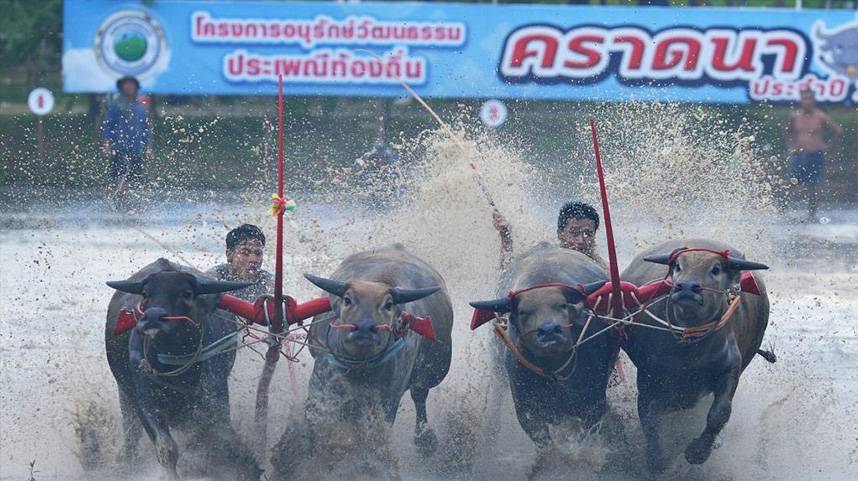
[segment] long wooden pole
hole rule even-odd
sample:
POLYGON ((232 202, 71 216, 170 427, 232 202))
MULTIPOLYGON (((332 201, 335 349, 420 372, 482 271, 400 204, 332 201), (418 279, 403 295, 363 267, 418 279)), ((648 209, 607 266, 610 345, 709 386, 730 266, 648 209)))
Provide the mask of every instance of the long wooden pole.
MULTIPOLYGON (((471 152, 452 130, 416 91, 398 75, 394 74, 396 79, 403 87, 436 121, 466 156, 473 159, 471 152)), ((490 206, 493 210, 497 211, 497 207, 489 190, 481 174, 478 170, 474 160, 470 160, 469 165, 472 171, 474 177, 483 195, 490 206)), ((373 52, 362 50, 379 60, 384 60, 373 52)))
POLYGON ((595 121, 591 119, 590 124, 593 144, 603 212, 603 218, 604 222, 609 259, 609 266, 610 278, 612 285, 612 315, 616 318, 622 317, 623 309, 623 304, 621 296, 619 271, 609 206, 606 187, 600 153, 595 121))

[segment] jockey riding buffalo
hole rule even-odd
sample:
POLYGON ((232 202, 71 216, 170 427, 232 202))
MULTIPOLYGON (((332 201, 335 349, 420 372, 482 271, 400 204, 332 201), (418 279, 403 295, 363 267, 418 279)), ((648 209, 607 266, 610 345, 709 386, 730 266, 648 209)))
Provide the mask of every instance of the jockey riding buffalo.
POLYGON ((502 355, 519 423, 540 450, 540 456, 530 476, 541 470, 553 451, 549 427, 578 418, 585 429, 593 428, 607 413, 606 391, 608 380, 619 350, 618 341, 607 332, 577 347, 577 342, 596 333, 605 326, 594 318, 589 320, 582 303, 586 296, 606 283, 608 275, 591 259, 581 253, 542 242, 515 260, 502 278, 497 289, 500 299, 470 303, 476 309, 472 329, 493 317, 493 313, 502 314, 509 313, 507 326, 496 325, 495 330, 505 348, 502 355))
POLYGON ((118 291, 113 295, 108 308, 105 336, 107 360, 118 386, 125 437, 120 459, 127 460, 134 457, 142 425, 155 447, 157 459, 168 479, 178 479, 176 468, 179 452, 170 432, 171 426, 191 432, 191 443, 205 450, 207 456, 206 466, 212 475, 223 475, 225 479, 257 480, 262 472, 250 451, 240 441, 231 424, 228 385, 228 380, 235 358, 234 348, 238 345, 236 327, 225 318, 214 314, 219 293, 247 287, 247 283, 218 281, 192 269, 175 264, 165 259, 159 259, 123 281, 115 281, 106 283, 118 291))
POLYGON ((640 286, 649 282, 666 280, 671 288, 668 296, 652 302, 648 309, 653 315, 641 314, 636 321, 668 329, 672 332, 639 327, 631 327, 625 349, 637 369, 638 409, 643 432, 646 439, 648 465, 653 472, 663 472, 667 462, 659 438, 661 415, 694 407, 700 399, 711 393, 715 395, 702 434, 686 447, 685 456, 689 463, 700 464, 709 459, 714 441, 730 417, 733 397, 741 374, 756 354, 771 355, 759 350, 768 323, 769 305, 762 278, 742 271, 768 269, 765 265, 745 260, 741 252, 723 243, 698 239, 665 242, 638 255, 621 276, 624 280, 640 286))
POLYGON ((431 266, 409 253, 400 243, 347 257, 329 279, 306 275, 308 280, 331 295, 332 313, 314 320, 308 338, 315 361, 310 383, 303 428, 291 423, 275 448, 271 463, 280 477, 293 477, 300 457, 313 455, 324 456, 346 454, 331 445, 342 444, 342 450, 379 461, 388 478, 398 478, 395 461, 390 453, 386 435, 376 436, 379 426, 384 432, 394 422, 402 395, 409 390, 416 410, 416 427, 415 442, 422 455, 429 455, 437 448, 437 439, 427 420, 426 400, 430 389, 438 385, 448 373, 452 354, 451 336, 453 312, 443 279, 431 266), (369 425, 357 428, 362 422, 369 425))

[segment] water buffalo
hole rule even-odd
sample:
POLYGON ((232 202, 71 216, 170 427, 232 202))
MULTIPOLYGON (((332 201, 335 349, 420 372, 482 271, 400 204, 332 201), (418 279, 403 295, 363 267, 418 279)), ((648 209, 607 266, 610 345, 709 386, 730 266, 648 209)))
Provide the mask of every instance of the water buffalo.
POLYGON ((239 440, 231 425, 228 386, 228 378, 235 359, 234 351, 220 349, 236 345, 235 326, 222 316, 214 315, 219 293, 245 287, 246 283, 218 281, 192 269, 177 265, 165 259, 159 259, 123 281, 107 282, 109 286, 117 290, 109 303, 105 333, 106 352, 109 366, 117 382, 125 437, 120 459, 127 460, 135 455, 141 425, 155 446, 157 459, 168 479, 177 479, 176 463, 180 454, 170 432, 171 426, 192 432, 192 444, 205 449, 211 474, 224 474, 226 479, 256 480, 262 472, 251 453, 239 440), (235 470, 225 475, 224 468, 235 470))
POLYGON ((484 313, 508 313, 508 338, 500 339, 509 346, 501 354, 506 371, 519 424, 541 451, 531 476, 539 471, 552 452, 553 445, 548 426, 566 423, 577 417, 588 430, 603 419, 607 411, 606 387, 619 349, 617 340, 609 334, 600 335, 574 349, 578 340, 591 336, 605 326, 594 318, 587 326, 588 317, 582 303, 586 296, 606 283, 607 275, 592 259, 578 252, 545 243, 541 243, 515 260, 500 281, 497 291, 500 299, 470 303, 477 311, 471 328, 490 317, 484 313))
POLYGON ((667 298, 650 306, 649 310, 664 323, 646 314, 640 315, 636 321, 663 327, 667 324, 680 328, 673 333, 639 327, 631 327, 625 349, 637 369, 638 408, 642 429, 646 439, 648 465, 653 472, 662 472, 667 464, 659 439, 660 415, 694 407, 702 397, 712 393, 714 397, 703 433, 686 447, 685 456, 689 463, 702 464, 710 456, 714 440, 730 417, 733 397, 741 374, 759 350, 768 321, 769 305, 763 282, 759 275, 744 278, 754 285, 742 281, 742 272, 768 268, 764 265, 744 260, 741 252, 723 243, 699 239, 667 241, 639 254, 622 274, 623 279, 637 285, 665 279, 673 286, 667 298), (730 305, 739 296, 731 316, 730 305))
POLYGON ((448 373, 452 354, 451 336, 453 312, 443 279, 432 267, 410 253, 401 245, 397 244, 347 257, 329 279, 306 275, 308 280, 330 294, 332 311, 330 315, 315 319, 309 334, 312 354, 315 360, 306 403, 304 428, 291 424, 275 448, 271 463, 280 477, 294 477, 299 455, 330 455, 335 461, 348 453, 355 453, 369 460, 367 467, 378 461, 386 477, 397 478, 396 462, 388 447, 386 429, 394 422, 402 395, 409 390, 416 409, 416 429, 415 442, 421 454, 428 455, 437 448, 437 439, 427 420, 426 401, 430 389, 438 385, 448 373), (296 436, 296 429, 304 430, 296 436), (304 450, 297 447, 302 442, 304 450))

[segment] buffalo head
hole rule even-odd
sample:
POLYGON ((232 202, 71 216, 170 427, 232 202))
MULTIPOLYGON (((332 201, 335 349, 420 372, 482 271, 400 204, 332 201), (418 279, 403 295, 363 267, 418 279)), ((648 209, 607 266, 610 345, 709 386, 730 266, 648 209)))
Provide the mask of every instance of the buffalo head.
POLYGON ((858 76, 858 26, 853 26, 846 28, 840 28, 833 32, 826 31, 821 21, 814 26, 814 36, 823 42, 819 49, 823 64, 836 73, 854 79, 858 76))
POLYGON ((507 297, 489 301, 477 301, 469 304, 476 309, 499 313, 509 313, 509 331, 510 337, 523 343, 527 350, 540 357, 553 357, 571 350, 574 346, 586 320, 584 308, 581 304, 586 296, 605 284, 605 280, 584 286, 583 292, 570 286, 552 285, 523 290, 507 297))
POLYGON ((382 353, 393 340, 394 333, 404 328, 401 318, 402 312, 402 305, 424 298, 438 292, 441 288, 437 286, 417 289, 403 289, 379 282, 363 281, 346 282, 305 274, 305 278, 318 287, 335 296, 332 308, 334 316, 328 336, 327 343, 329 348, 339 355, 343 355, 357 360, 370 359, 382 353))
POLYGON ((188 272, 158 272, 149 275, 141 280, 108 281, 107 285, 119 291, 142 296, 139 306, 141 311, 136 328, 139 333, 153 339, 160 336, 169 336, 176 334, 184 338, 194 337, 186 330, 194 328, 189 323, 164 319, 172 317, 184 317, 199 325, 213 312, 217 301, 214 297, 205 295, 220 293, 247 287, 250 283, 222 281, 198 277, 188 272))
POLYGON ((693 249, 679 249, 670 254, 646 257, 644 261, 669 265, 668 277, 673 286, 670 295, 670 316, 679 326, 689 327, 717 320, 727 307, 728 298, 724 294, 727 290, 740 285, 742 271, 769 269, 766 265, 732 257, 727 254, 693 249))

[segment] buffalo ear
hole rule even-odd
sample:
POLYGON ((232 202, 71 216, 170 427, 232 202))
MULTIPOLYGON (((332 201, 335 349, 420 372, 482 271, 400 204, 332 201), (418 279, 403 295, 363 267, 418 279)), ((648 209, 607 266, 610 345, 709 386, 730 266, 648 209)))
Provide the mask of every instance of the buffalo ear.
POLYGON ((753 274, 749 272, 743 272, 740 277, 740 286, 741 292, 746 293, 757 295, 761 295, 761 290, 753 274))
POLYGON ((395 304, 404 304, 418 300, 429 296, 437 292, 441 289, 439 285, 434 287, 414 289, 393 288, 389 290, 395 304))
POLYGON ((304 274, 304 277, 309 281, 321 289, 329 293, 339 297, 342 297, 348 289, 348 283, 341 281, 319 277, 309 274, 304 274))
POLYGON ((141 295, 143 291, 144 280, 135 280, 113 281, 107 281, 106 284, 110 287, 118 291, 131 294, 141 295))
POLYGON ((238 282, 202 279, 197 279, 197 284, 195 290, 196 295, 213 294, 231 291, 244 288, 249 286, 253 283, 247 282, 238 282))
POLYGON ((764 264, 748 261, 741 259, 737 259, 730 257, 728 260, 728 268, 732 270, 748 271, 755 270, 766 270, 770 267, 764 264))
POLYGON ((475 301, 468 303, 474 308, 480 310, 489 312, 506 313, 510 312, 512 309, 512 304, 509 298, 505 297, 492 300, 484 301, 475 301))

